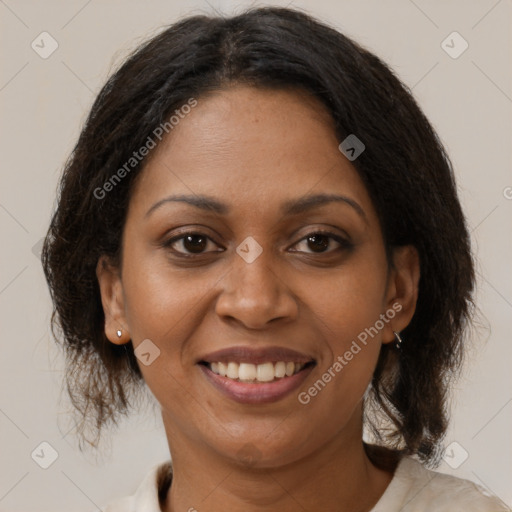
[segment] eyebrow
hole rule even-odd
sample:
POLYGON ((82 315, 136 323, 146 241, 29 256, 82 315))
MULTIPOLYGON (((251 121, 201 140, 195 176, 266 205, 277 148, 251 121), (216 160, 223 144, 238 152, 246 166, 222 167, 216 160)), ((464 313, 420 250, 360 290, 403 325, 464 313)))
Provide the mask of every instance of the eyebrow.
MULTIPOLYGON (((349 197, 335 194, 323 194, 308 195, 295 200, 290 200, 283 203, 281 207, 281 213, 284 215, 296 215, 321 206, 334 202, 339 202, 344 203, 352 207, 365 222, 368 223, 367 217, 362 207, 356 201, 349 197)), ((182 202, 203 210, 210 211, 220 215, 226 215, 231 211, 231 207, 211 197, 203 195, 173 195, 162 199, 151 206, 145 215, 146 218, 163 205, 170 202, 182 202)))

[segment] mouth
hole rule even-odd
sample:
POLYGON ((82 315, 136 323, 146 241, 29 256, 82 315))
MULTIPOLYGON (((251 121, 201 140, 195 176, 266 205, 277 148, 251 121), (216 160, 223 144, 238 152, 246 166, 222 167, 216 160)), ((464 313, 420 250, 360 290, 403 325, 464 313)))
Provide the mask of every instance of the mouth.
POLYGON ((214 374, 239 382, 251 383, 264 382, 272 382, 280 379, 284 379, 295 375, 306 368, 312 367, 315 363, 313 360, 306 363, 302 363, 290 361, 267 362, 260 364, 245 363, 232 361, 225 363, 221 361, 213 362, 200 361, 200 364, 205 366, 214 374))
POLYGON ((240 403, 251 404, 274 402, 283 398, 301 385, 311 371, 317 365, 316 360, 309 356, 292 350, 278 347, 273 347, 262 349, 251 348, 242 346, 218 351, 202 357, 197 364, 210 383, 227 397, 240 403))

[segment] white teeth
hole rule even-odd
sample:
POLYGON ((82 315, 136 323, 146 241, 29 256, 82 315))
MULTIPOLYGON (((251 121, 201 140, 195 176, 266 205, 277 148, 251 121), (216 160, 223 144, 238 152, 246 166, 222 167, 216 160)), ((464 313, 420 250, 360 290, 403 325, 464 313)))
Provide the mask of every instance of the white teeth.
POLYGON ((281 378, 285 376, 286 374, 286 363, 284 362, 277 362, 275 365, 275 377, 277 378, 281 378))
POLYGON ((267 363, 261 364, 257 366, 257 380, 261 382, 268 382, 273 380, 275 375, 274 366, 271 362, 267 363))
POLYGON ((227 368, 227 375, 226 375, 228 378, 235 379, 239 378, 239 366, 237 363, 233 362, 229 362, 227 368))
MULTIPOLYGON (((218 364, 218 374, 222 376, 226 376, 227 374, 227 367, 224 363, 220 362, 218 364)), ((213 372, 217 373, 213 367, 213 363, 212 362, 211 368, 213 372)))
MULTIPOLYGON (((241 380, 248 381, 255 380, 257 376, 257 370, 255 364, 241 363, 238 370, 238 378, 241 380)), ((212 371, 214 371, 213 368, 213 362, 212 365, 212 371)), ((237 363, 232 363, 235 364, 237 363)))
POLYGON ((233 379, 248 382, 254 381, 263 382, 269 382, 278 379, 291 376, 303 369, 305 365, 304 363, 285 362, 281 361, 276 363, 268 362, 257 365, 248 363, 244 363, 228 362, 230 363, 214 362, 210 363, 209 366, 213 373, 233 379))

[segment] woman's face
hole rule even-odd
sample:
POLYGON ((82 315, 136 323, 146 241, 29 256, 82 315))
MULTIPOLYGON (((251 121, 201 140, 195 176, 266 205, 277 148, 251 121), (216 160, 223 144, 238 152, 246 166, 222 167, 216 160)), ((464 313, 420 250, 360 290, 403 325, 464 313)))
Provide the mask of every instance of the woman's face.
POLYGON ((223 456, 268 467, 292 462, 325 447, 361 438, 361 400, 370 381, 382 343, 392 342, 394 332, 407 326, 414 309, 417 266, 410 250, 397 255, 397 269, 389 271, 379 222, 368 193, 353 166, 341 152, 331 121, 321 104, 301 92, 265 90, 239 86, 199 99, 196 107, 176 125, 167 139, 153 152, 133 191, 123 235, 122 272, 98 272, 106 315, 106 332, 113 343, 126 343, 131 337, 146 384, 160 403, 168 437, 184 440, 223 456), (121 326, 125 327, 122 340, 114 332, 121 326))

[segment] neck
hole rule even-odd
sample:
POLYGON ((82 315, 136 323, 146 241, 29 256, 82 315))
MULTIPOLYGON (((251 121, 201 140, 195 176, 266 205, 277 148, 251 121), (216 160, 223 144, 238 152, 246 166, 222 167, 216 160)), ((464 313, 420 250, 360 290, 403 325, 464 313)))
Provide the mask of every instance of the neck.
POLYGON ((266 465, 241 466, 211 450, 169 430, 166 426, 169 444, 172 448, 173 479, 163 510, 167 512, 186 511, 222 512, 226 510, 242 510, 250 512, 295 512, 299 510, 331 510, 357 512, 369 512, 382 495, 392 478, 392 471, 377 468, 368 457, 362 441, 361 430, 347 438, 341 434, 314 453, 285 465, 277 466, 266 465))

